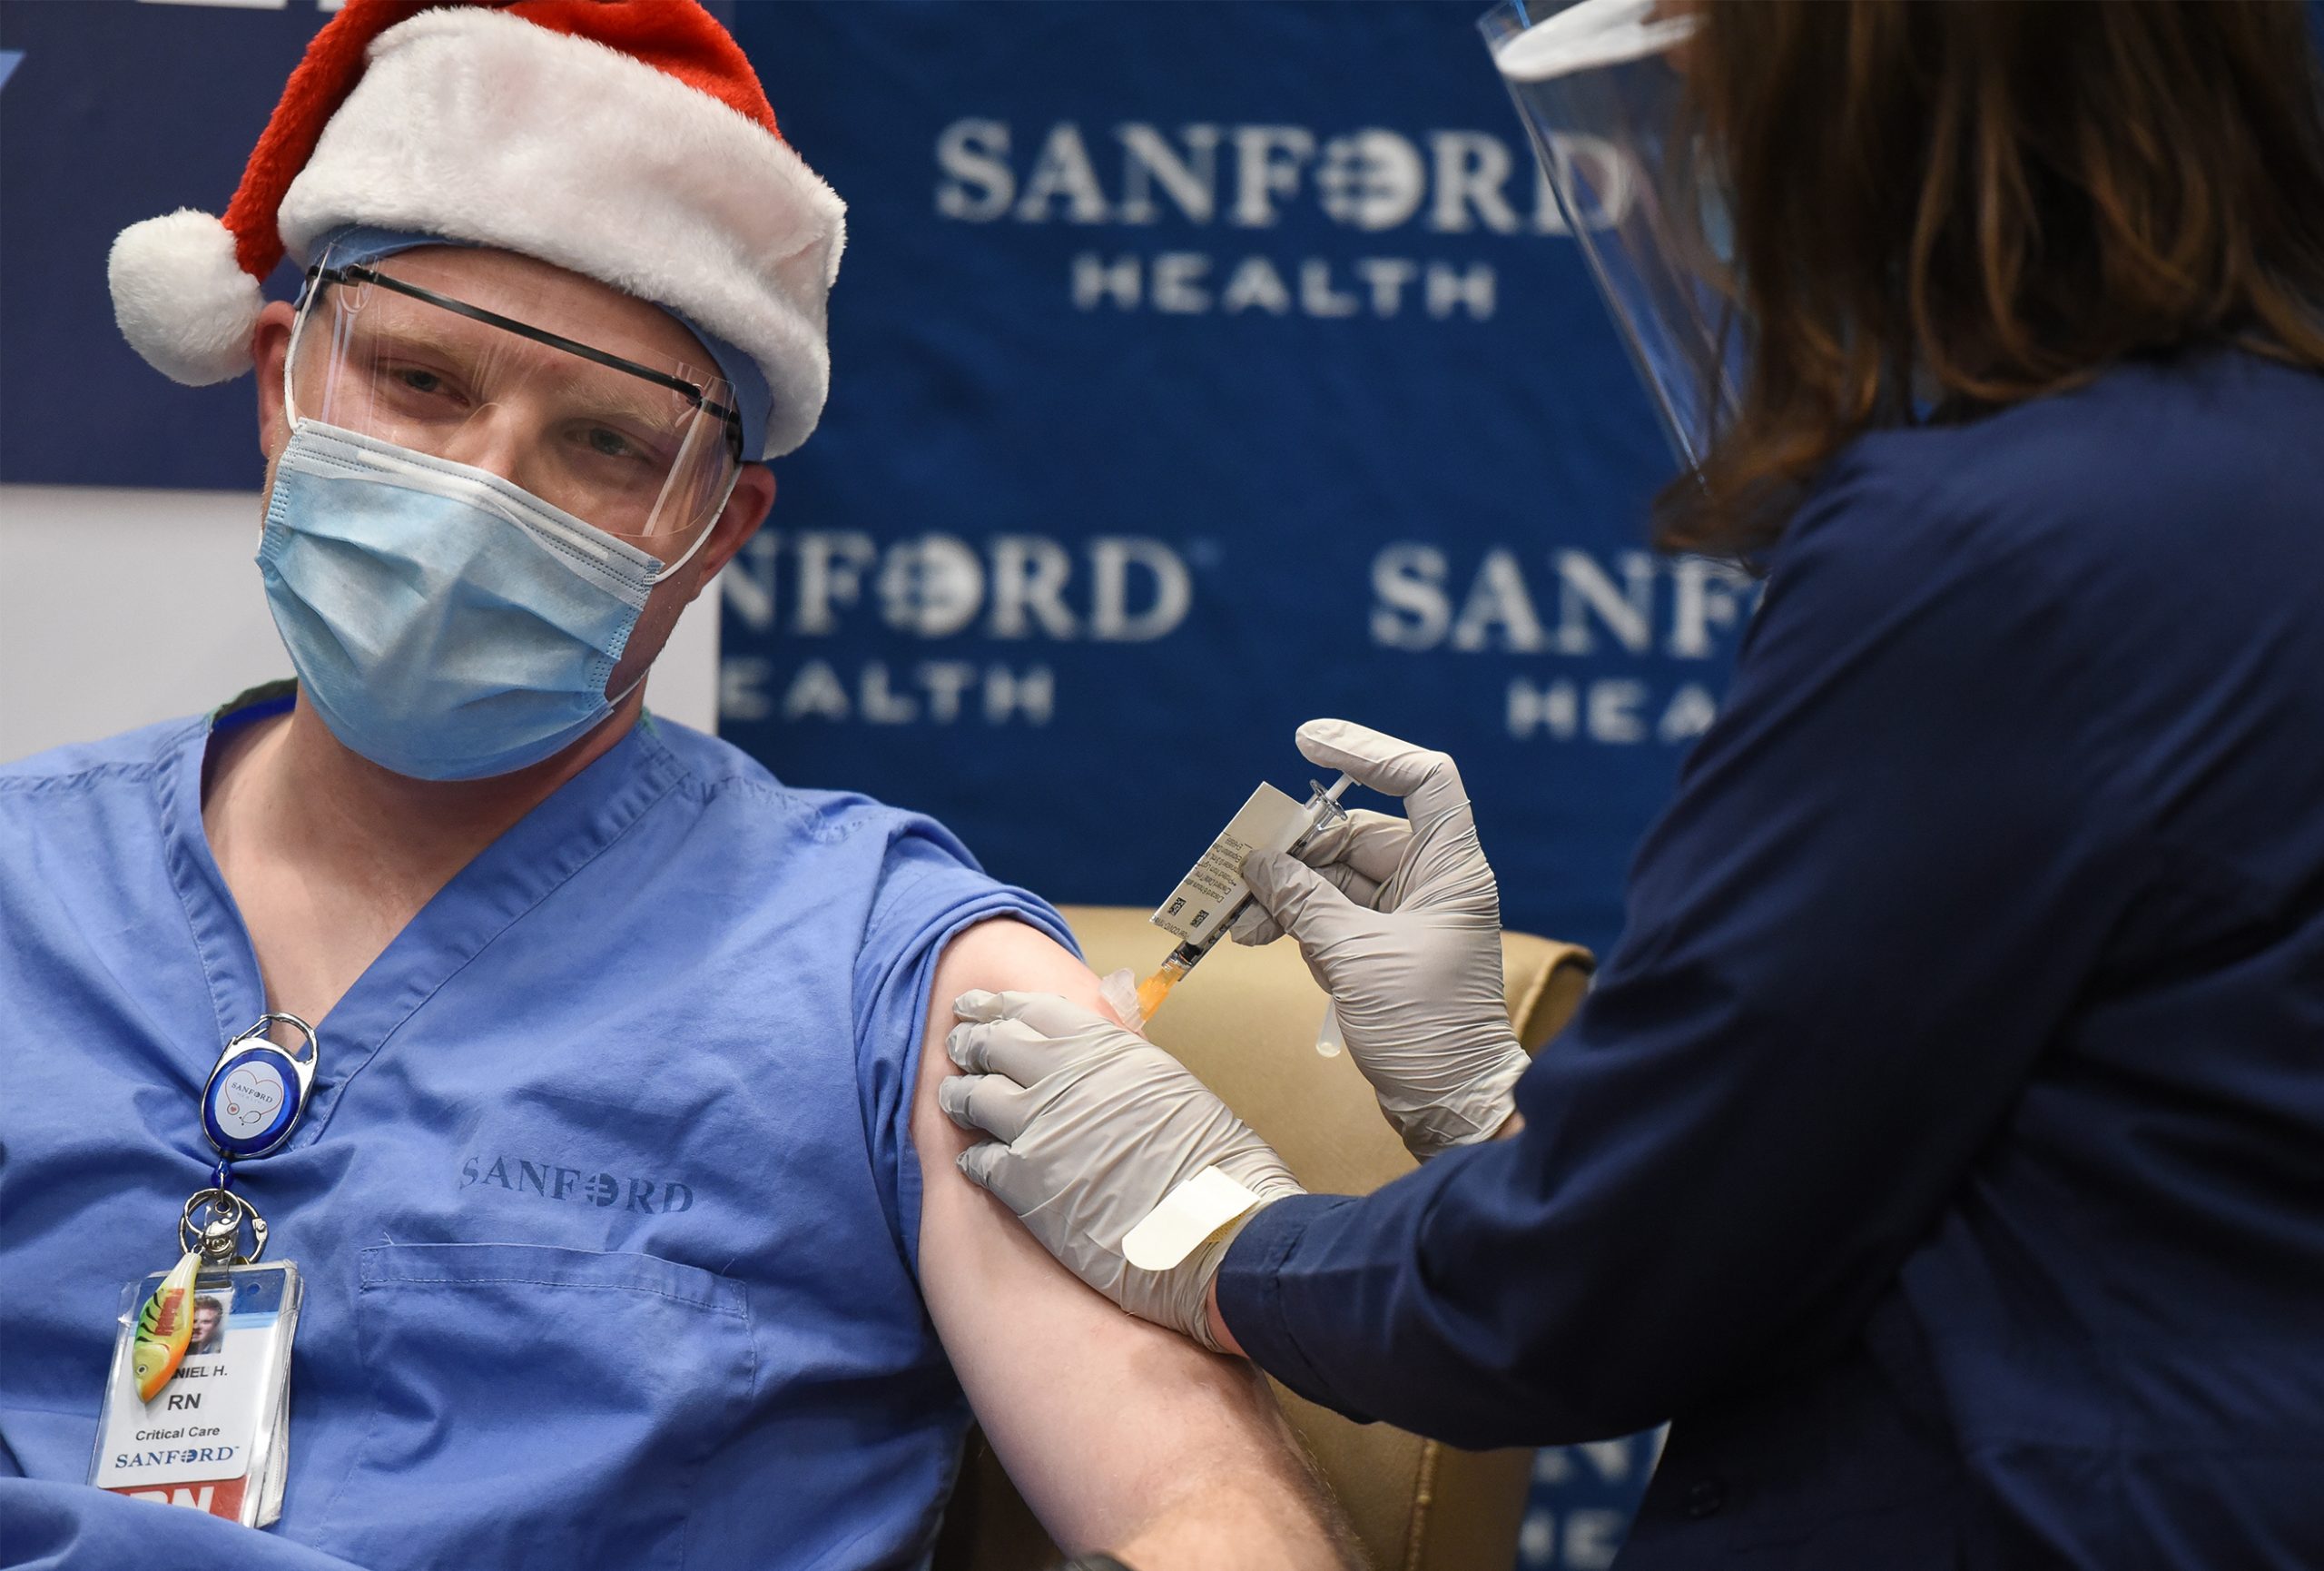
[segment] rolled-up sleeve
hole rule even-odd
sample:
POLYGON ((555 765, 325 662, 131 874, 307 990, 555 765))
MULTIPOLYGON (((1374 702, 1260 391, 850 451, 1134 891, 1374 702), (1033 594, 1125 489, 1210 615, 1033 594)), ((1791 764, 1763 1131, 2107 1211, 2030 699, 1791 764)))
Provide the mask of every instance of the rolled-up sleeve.
POLYGON ((1728 700, 1634 864, 1624 935, 1582 1012, 1520 1083, 1521 1136, 1449 1155, 1363 1200, 1321 1196, 1270 1206, 1236 1240, 1218 1284, 1222 1315, 1253 1358, 1304 1395, 1344 1411, 1471 1445, 1554 1443, 1636 1431, 1738 1380, 1768 1378, 1831 1354, 1936 1219, 2065 1017, 2137 884, 2136 839, 2110 802, 2107 674, 2070 633, 2076 586, 2051 579, 2038 538, 2010 520, 1902 498, 1845 466, 1794 524, 1744 649, 1728 700))
POLYGON ((1078 944, 1063 919, 1048 903, 1022 889, 1000 883, 984 873, 962 844, 930 819, 892 812, 875 895, 855 965, 856 1037, 859 1095, 884 1210, 907 1260, 918 1270, 921 1174, 910 1133, 922 1040, 937 965, 946 944, 964 928, 998 916, 1024 922, 1078 955, 1078 944))

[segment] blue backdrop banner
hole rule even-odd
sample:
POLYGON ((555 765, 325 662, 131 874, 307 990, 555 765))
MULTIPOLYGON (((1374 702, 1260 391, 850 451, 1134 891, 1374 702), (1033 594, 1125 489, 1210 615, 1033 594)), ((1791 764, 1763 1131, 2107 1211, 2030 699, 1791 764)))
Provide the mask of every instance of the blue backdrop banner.
POLYGON ((1728 568, 1655 556, 1643 545, 1645 504, 1670 469, 1657 426, 1473 27, 1474 5, 1073 4, 741 6, 736 21, 791 139, 851 203, 849 249, 832 305, 833 398, 822 431, 783 471, 775 516, 727 581, 723 729, 793 781, 857 786, 946 817, 995 871, 1065 900, 1150 904, 1168 890, 1259 776, 1304 787, 1291 732, 1306 716, 1339 714, 1450 750, 1463 766, 1512 924, 1604 946, 1616 932, 1625 858, 1714 709, 1750 592, 1728 568))

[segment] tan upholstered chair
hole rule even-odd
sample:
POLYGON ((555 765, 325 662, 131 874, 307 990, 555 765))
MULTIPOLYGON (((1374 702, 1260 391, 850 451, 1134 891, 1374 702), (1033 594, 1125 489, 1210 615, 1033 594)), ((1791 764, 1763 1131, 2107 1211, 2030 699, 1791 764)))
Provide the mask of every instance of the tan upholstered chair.
MULTIPOLYGON (((1174 993, 1149 1031, 1275 1146, 1311 1191, 1368 1192, 1414 1165, 1379 1112, 1370 1090, 1347 1058, 1324 1059, 1312 1047, 1325 1002, 1290 942, 1254 950, 1224 944, 1174 993)), ((1360 1426, 1275 1388, 1287 1415, 1341 1503, 1377 1571, 1508 1571, 1513 1563, 1531 1460, 1529 1452, 1465 1453, 1382 1425, 1360 1426)), ((934 1562, 938 1571, 1039 1571, 1060 1558, 980 1437, 973 1437, 934 1562)), ((1537 1051, 1571 1015, 1594 964, 1587 951, 1520 933, 1504 935, 1504 968, 1512 1018, 1527 1050, 1537 1051)), ((1064 912, 1100 974, 1125 965, 1144 975, 1167 951, 1171 941, 1134 908, 1067 907, 1064 912)))

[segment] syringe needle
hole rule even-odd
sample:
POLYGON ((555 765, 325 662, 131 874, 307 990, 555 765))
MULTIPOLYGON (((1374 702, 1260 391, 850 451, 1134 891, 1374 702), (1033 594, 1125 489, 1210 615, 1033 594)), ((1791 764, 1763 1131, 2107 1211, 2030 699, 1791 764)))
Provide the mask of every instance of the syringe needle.
POLYGON ((1157 971, 1139 984, 1137 991, 1138 1007, 1142 1018, 1150 1019, 1177 983, 1191 971, 1193 963, 1182 950, 1173 952, 1157 971))
POLYGON ((1139 1013, 1142 1018, 1151 1018, 1173 987, 1176 979, 1167 971, 1158 971, 1137 985, 1136 995, 1139 1013))

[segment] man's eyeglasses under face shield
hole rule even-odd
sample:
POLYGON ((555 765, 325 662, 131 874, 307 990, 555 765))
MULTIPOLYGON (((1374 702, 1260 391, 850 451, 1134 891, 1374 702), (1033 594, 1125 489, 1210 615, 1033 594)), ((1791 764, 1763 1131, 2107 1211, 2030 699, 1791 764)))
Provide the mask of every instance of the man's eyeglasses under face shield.
POLYGON ((292 338, 287 377, 290 414, 502 476, 578 520, 674 565, 704 538, 741 472, 742 432, 734 393, 723 380, 613 334, 585 343, 511 315, 457 299, 370 265, 336 262, 328 255, 311 270, 292 338))

